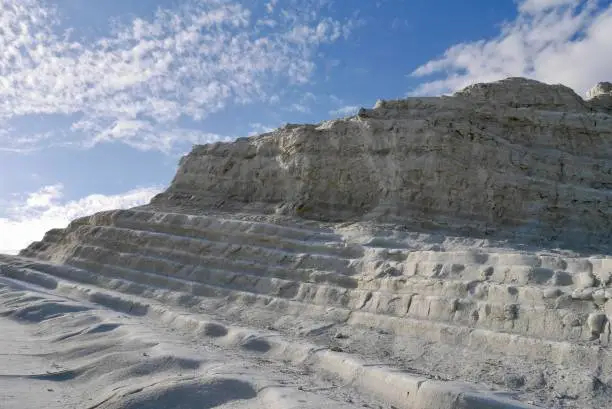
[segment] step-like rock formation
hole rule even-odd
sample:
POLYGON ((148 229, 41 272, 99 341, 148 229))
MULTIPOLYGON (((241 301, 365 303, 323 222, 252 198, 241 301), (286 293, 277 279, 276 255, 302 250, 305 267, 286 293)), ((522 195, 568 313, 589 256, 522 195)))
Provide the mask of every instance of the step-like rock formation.
MULTIPOLYGON (((2 274, 48 286, 49 276, 155 299, 187 308, 198 308, 225 320, 260 328, 271 328, 292 337, 351 353, 371 363, 384 364, 427 379, 468 382, 490 388, 513 391, 511 397, 552 407, 610 407, 612 400, 612 244, 612 117, 605 83, 585 102, 568 88, 514 78, 495 83, 474 85, 450 97, 382 101, 353 117, 314 125, 287 126, 271 133, 230 143, 199 146, 183 159, 172 185, 149 205, 136 209, 105 212, 73 221, 66 229, 54 229, 15 257, 1 257, 2 274)), ((394 406, 405 408, 519 408, 495 399, 468 404, 462 392, 430 392, 417 381, 417 393, 387 397, 394 406)))

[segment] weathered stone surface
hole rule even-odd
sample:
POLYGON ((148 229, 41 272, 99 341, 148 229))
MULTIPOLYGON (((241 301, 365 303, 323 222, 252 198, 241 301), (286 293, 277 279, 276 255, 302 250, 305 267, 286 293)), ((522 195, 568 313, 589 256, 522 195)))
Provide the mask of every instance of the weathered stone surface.
POLYGON ((604 82, 598 84, 590 90, 587 94, 588 101, 591 108, 597 111, 612 114, 612 83, 608 82, 604 82))
POLYGON ((608 96, 612 95, 612 83, 608 82, 602 82, 597 84, 587 92, 587 99, 591 99, 604 96, 608 96))
POLYGON ((599 336, 599 335, 603 330, 604 325, 607 319, 605 313, 591 313, 588 318, 588 325, 590 330, 592 334, 599 336))
MULTIPOLYGON (((441 227, 462 233, 519 238, 523 241, 554 241, 566 246, 598 245, 612 240, 612 116, 599 112, 568 88, 560 85, 553 86, 521 78, 511 78, 494 83, 472 85, 450 97, 412 98, 396 101, 379 101, 374 109, 361 109, 359 116, 312 125, 289 125, 267 134, 234 142, 199 146, 182 159, 179 170, 168 190, 154 199, 153 203, 203 208, 238 210, 255 209, 318 220, 335 221, 371 220, 400 222, 413 227, 441 227)), ((607 95, 606 86, 602 85, 591 93, 597 98, 607 95)))
MULTIPOLYGON (((73 288, 57 280, 101 288, 214 315, 218 320, 273 331, 316 345, 317 357, 305 359, 403 408, 528 407, 473 387, 482 383, 495 391, 510 389, 514 398, 553 408, 609 408, 612 401, 612 357, 610 344, 612 255, 610 236, 612 224, 612 117, 598 104, 608 97, 603 86, 586 102, 566 87, 513 78, 495 83, 474 85, 450 97, 382 101, 350 118, 313 125, 290 125, 270 133, 226 144, 199 146, 183 159, 171 186, 148 205, 134 209, 103 212, 73 221, 66 229, 53 229, 15 257, 0 256, 0 274, 42 286, 50 291, 73 288), (362 363, 326 349, 350 352, 362 363)), ((111 304, 142 314, 147 306, 123 301, 120 297, 111 304)), ((213 329, 212 336, 231 337, 233 332, 213 329)), ((266 349, 266 342, 249 344, 252 349, 266 349)), ((107 306, 109 300, 98 295, 93 301, 107 306)))

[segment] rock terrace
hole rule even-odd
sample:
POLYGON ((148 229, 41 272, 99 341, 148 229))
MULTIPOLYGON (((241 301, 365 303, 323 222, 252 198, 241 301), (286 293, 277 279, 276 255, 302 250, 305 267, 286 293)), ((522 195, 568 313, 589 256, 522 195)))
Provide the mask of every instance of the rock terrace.
POLYGON ((142 208, 104 212, 73 221, 66 229, 54 229, 16 256, 0 256, 0 274, 57 291, 67 286, 84 295, 94 287, 108 295, 89 296, 88 300, 146 316, 152 314, 149 302, 180 310, 206 313, 218 321, 200 335, 224 338, 233 326, 257 329, 260 333, 242 346, 271 359, 286 359, 286 351, 307 350, 298 364, 337 377, 380 398, 394 407, 410 409, 447 408, 603 408, 612 406, 612 296, 612 106, 609 82, 597 85, 585 101, 568 88, 515 77, 494 83, 473 85, 451 96, 382 101, 352 117, 310 125, 288 125, 265 135, 197 147, 183 158, 171 186, 142 208), (272 342, 267 338, 270 332, 284 340, 272 342))

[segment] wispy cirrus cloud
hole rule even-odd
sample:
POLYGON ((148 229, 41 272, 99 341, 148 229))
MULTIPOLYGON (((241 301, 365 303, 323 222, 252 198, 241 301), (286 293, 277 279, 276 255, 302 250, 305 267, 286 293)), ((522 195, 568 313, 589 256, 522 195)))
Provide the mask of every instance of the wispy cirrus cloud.
POLYGON ((360 108, 359 106, 351 105, 347 106, 344 106, 330 111, 329 114, 333 116, 349 116, 357 113, 360 108))
POLYGON ((4 216, 0 218, 0 254, 15 254, 33 241, 40 240, 47 231, 53 228, 61 228, 67 226, 71 220, 105 210, 134 207, 145 204, 156 194, 160 192, 161 188, 157 186, 134 189, 120 194, 110 195, 92 194, 77 200, 65 201, 63 191, 64 187, 61 183, 42 187, 37 191, 28 194, 16 199, 9 203, 3 203, 4 216))
POLYGON ((83 141, 83 146, 87 148, 92 147, 99 143, 117 141, 126 141, 129 145, 142 150, 157 150, 168 154, 173 153, 175 144, 179 142, 190 145, 232 140, 234 137, 192 129, 176 127, 166 124, 151 121, 135 119, 117 119, 106 127, 102 127, 96 122, 82 120, 73 124, 72 129, 76 129, 93 136, 83 141))
POLYGON ((310 92, 303 93, 294 99, 297 101, 284 108, 284 110, 292 112, 306 113, 310 113, 312 105, 316 103, 319 98, 319 97, 310 92))
POLYGON ((267 124, 257 123, 251 123, 250 125, 249 123, 250 129, 248 133, 248 136, 252 136, 260 134, 267 133, 271 132, 277 128, 279 126, 275 127, 267 124))
MULTIPOLYGON (((129 23, 116 24, 106 36, 85 42, 72 38, 70 32, 60 28, 61 12, 38 0, 0 0, 0 27, 4 28, 0 40, 0 124, 8 128, 13 120, 35 115, 60 115, 66 117, 71 124, 47 142, 55 144, 70 143, 91 146, 104 141, 120 141, 141 149, 165 149, 184 138, 214 140, 216 135, 195 136, 196 130, 181 126, 181 120, 198 121, 233 104, 245 104, 277 100, 274 90, 281 86, 307 84, 315 69, 320 45, 345 39, 357 24, 353 19, 338 20, 324 15, 328 0, 253 2, 250 8, 234 0, 184 1, 175 9, 158 9, 152 19, 133 18, 129 23)), ((0 135, 0 143, 5 149, 26 150, 41 145, 39 140, 17 139, 12 135, 0 135)))
POLYGON ((515 20, 503 24, 499 35, 492 39, 457 44, 447 49, 441 57, 430 61, 410 73, 414 77, 436 76, 434 80, 424 82, 409 94, 417 95, 448 93, 477 82, 488 82, 511 76, 523 76, 550 83, 561 83, 571 87, 581 94, 597 82, 609 80, 612 76, 612 44, 612 4, 608 1, 586 0, 521 0, 517 2, 518 14, 515 20))
POLYGON ((523 12, 532 13, 537 13, 549 9, 561 6, 565 6, 577 3, 577 0, 524 0, 519 2, 519 11, 523 12))

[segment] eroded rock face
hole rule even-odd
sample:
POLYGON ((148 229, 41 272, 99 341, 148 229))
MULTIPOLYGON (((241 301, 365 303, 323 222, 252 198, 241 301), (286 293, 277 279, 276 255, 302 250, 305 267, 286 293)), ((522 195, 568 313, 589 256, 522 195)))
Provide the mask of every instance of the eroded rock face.
POLYGON ((602 243, 610 239, 612 228, 612 119, 601 100, 608 97, 606 85, 599 84, 586 102, 567 87, 518 78, 510 78, 494 83, 473 85, 449 97, 413 98, 395 101, 379 101, 373 109, 362 109, 357 116, 313 125, 288 125, 271 133, 233 142, 195 147, 182 161, 178 172, 169 189, 154 199, 153 203, 169 203, 187 207, 230 209, 254 209, 328 221, 370 220, 399 222, 416 227, 443 227, 470 234, 509 236, 557 241, 565 245, 602 243))
POLYGON ((612 123, 604 93, 585 101, 568 88, 513 78, 491 84, 477 84, 449 97, 383 101, 351 118, 314 125, 289 125, 271 133, 230 143, 199 146, 183 159, 172 185, 149 205, 133 209, 102 212, 75 220, 66 229, 54 229, 16 256, 0 256, 0 276, 32 283, 44 288, 141 315, 165 316, 166 322, 182 323, 201 338, 218 338, 225 348, 241 347, 272 361, 287 358, 280 351, 300 351, 297 366, 304 364, 370 392, 402 409, 527 408, 532 401, 542 408, 612 408, 612 249, 611 245, 612 123), (213 316, 218 323, 201 327, 183 317, 184 310, 213 316), (247 327, 263 334, 238 343, 234 337, 247 327), (280 335, 292 340, 292 346, 273 344, 280 335), (596 252, 583 249, 588 244, 599 247, 596 252), (169 319, 171 310, 182 319, 169 319), (540 246, 525 245, 536 239, 540 246))
POLYGON ((608 96, 612 95, 612 83, 608 82, 601 82, 597 84, 587 92, 587 99, 591 99, 603 96, 608 96))
POLYGON ((612 83, 608 82, 599 83, 594 87, 587 93, 587 97, 589 100, 589 104, 595 109, 599 111, 609 113, 607 114, 612 114, 612 83))

